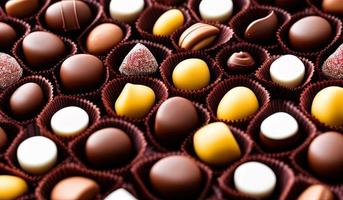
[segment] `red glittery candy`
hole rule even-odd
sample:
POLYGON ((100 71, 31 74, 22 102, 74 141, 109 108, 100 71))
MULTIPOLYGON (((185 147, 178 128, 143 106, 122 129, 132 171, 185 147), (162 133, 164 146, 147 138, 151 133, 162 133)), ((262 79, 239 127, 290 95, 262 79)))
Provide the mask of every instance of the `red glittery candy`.
POLYGON ((127 55, 124 59, 120 67, 119 68, 120 73, 127 75, 144 75, 151 74, 156 72, 158 68, 158 64, 155 58, 148 48, 142 44, 138 43, 132 49, 127 55))
POLYGON ((16 60, 16 59, 9 55, 4 53, 0 53, 0 88, 3 89, 11 85, 20 79, 23 73, 23 70, 19 64, 16 60))
POLYGON ((322 67, 322 70, 325 75, 331 78, 336 79, 343 79, 343 44, 341 44, 336 50, 333 54, 330 55, 324 63, 322 67))

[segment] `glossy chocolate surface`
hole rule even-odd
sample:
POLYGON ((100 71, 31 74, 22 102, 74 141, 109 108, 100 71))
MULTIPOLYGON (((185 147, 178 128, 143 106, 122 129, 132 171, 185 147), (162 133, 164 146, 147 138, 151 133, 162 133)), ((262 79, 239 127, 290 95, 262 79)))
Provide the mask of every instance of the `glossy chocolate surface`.
POLYGON ((17 38, 17 34, 14 28, 8 24, 3 22, 0 22, 0 36, 1 34, 0 41, 0 50, 4 50, 9 48, 13 45, 17 38))

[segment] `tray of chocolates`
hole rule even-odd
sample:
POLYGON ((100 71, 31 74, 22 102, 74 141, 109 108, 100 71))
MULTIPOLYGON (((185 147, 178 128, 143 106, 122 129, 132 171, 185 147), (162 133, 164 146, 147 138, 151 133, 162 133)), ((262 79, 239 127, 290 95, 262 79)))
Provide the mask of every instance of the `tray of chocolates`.
POLYGON ((101 200, 255 200, 259 199, 278 200, 343 200, 343 0, 0 0, 0 200, 101 200))

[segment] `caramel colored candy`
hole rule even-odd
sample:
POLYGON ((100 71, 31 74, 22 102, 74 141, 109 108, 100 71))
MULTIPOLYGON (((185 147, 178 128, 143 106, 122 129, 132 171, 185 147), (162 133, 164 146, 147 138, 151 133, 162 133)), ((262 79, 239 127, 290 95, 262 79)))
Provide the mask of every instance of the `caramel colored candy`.
POLYGON ((3 200, 12 200, 16 199, 24 194, 28 191, 28 186, 26 182, 26 181, 19 177, 10 175, 0 175, 0 199, 3 200))
POLYGON ((165 36, 170 36, 173 32, 184 24, 184 18, 183 14, 180 10, 176 9, 171 9, 167 11, 160 16, 155 23, 153 29, 153 33, 154 35, 165 36))
POLYGON ((322 3, 322 9, 326 12, 334 14, 343 15, 343 2, 340 0, 323 0, 322 3))
POLYGON ((325 185, 315 184, 317 185, 312 185, 302 192, 301 195, 296 199, 299 200, 333 200, 335 199, 333 194, 328 187, 324 186, 325 185))
POLYGON ((6 14, 12 17, 21 18, 29 17, 33 15, 38 9, 39 5, 39 0, 9 0, 5 5, 6 14))
POLYGON ((143 118, 150 110, 154 104, 155 100, 155 94, 153 90, 149 87, 148 86, 135 84, 127 83, 120 94, 115 103, 115 110, 118 115, 123 116, 134 118, 143 118))
POLYGON ((221 165, 233 162, 241 157, 241 151, 239 146, 236 140, 228 126, 222 122, 214 122, 203 127, 196 132, 193 138, 193 143, 196 154, 202 161, 208 164, 213 165, 221 165))

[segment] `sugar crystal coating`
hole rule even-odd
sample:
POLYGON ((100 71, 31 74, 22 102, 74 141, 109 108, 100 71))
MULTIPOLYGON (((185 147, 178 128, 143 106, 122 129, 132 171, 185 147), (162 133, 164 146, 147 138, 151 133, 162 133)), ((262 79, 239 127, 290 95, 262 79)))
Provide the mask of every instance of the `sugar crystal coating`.
POLYGON ((341 44, 335 51, 335 52, 328 57, 323 64, 322 69, 323 73, 327 76, 334 79, 343 79, 343 44, 341 44))
POLYGON ((9 55, 4 53, 0 53, 0 89, 4 89, 20 79, 23 73, 23 70, 19 64, 16 60, 16 59, 9 55))

